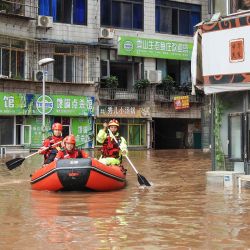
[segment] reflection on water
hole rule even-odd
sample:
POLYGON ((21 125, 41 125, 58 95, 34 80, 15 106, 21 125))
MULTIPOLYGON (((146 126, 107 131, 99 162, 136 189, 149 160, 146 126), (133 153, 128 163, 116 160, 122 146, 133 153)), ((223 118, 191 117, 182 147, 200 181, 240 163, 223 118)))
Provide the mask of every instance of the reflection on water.
POLYGON ((22 166, 12 171, 8 171, 3 164, 6 159, 2 159, 0 171, 0 221, 1 225, 0 242, 0 249, 140 249, 246 249, 250 244, 248 234, 249 220, 248 213, 250 202, 250 190, 243 189, 241 195, 236 190, 219 187, 206 186, 205 172, 210 169, 210 156, 199 151, 183 150, 161 150, 159 151, 140 151, 130 152, 130 157, 140 174, 144 175, 153 185, 149 188, 143 188, 139 186, 135 172, 129 165, 125 164, 128 171, 128 184, 126 188, 120 191, 103 193, 79 192, 55 192, 36 191, 30 190, 29 175, 38 168, 43 159, 39 156, 27 159, 22 166))

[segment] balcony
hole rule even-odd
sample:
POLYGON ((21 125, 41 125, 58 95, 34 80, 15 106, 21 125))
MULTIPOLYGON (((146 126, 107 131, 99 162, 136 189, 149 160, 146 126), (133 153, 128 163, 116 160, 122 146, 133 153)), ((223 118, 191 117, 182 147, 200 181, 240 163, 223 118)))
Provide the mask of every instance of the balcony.
POLYGON ((141 102, 148 101, 150 97, 149 98, 149 94, 146 89, 137 90, 129 89, 124 89, 116 88, 118 89, 106 88, 100 88, 99 91, 99 98, 103 100, 122 101, 132 101, 141 102))
POLYGON ((173 91, 169 92, 170 91, 156 89, 154 96, 154 101, 157 102, 172 102, 174 101, 174 97, 179 96, 189 96, 189 102, 192 103, 202 103, 203 101, 203 96, 199 93, 198 93, 195 95, 191 95, 191 92, 178 91, 178 90, 173 91))
POLYGON ((0 2, 0 15, 5 16, 11 16, 20 18, 25 19, 35 19, 37 14, 37 4, 35 0, 3 0, 1 1, 0 2))

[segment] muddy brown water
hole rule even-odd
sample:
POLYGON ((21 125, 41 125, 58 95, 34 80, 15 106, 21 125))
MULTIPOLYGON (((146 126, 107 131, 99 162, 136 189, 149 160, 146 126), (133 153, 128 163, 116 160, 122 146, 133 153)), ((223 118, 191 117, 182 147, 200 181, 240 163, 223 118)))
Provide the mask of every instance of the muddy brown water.
POLYGON ((11 171, 7 170, 3 163, 11 157, 1 158, 0 179, 0 249, 93 249, 248 249, 250 242, 249 232, 250 226, 249 208, 250 204, 250 189, 243 189, 240 194, 237 189, 227 189, 220 186, 206 186, 205 172, 211 168, 210 155, 197 150, 154 150, 150 151, 131 151, 129 156, 139 172, 153 184, 151 188, 143 188, 139 186, 136 175, 130 166, 126 162, 128 184, 124 189, 113 192, 98 193, 74 192, 52 192, 31 190, 28 176, 38 168, 42 160, 41 156, 35 156, 26 160, 22 166, 11 171))

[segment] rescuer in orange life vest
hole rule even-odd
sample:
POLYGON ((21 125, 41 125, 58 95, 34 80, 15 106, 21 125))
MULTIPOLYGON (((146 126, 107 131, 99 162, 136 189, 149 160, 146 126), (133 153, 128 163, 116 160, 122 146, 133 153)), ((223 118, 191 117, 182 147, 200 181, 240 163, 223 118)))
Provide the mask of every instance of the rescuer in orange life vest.
POLYGON ((52 126, 53 135, 51 136, 50 136, 44 140, 43 145, 38 151, 39 153, 44 155, 44 164, 47 164, 53 161, 58 151, 59 149, 60 151, 60 143, 55 146, 57 147, 53 148, 50 148, 46 150, 43 149, 49 147, 50 147, 54 144, 60 142, 62 142, 63 139, 62 134, 62 124, 58 123, 54 123, 52 126))
POLYGON ((116 119, 112 119, 107 125, 106 121, 103 125, 103 129, 102 129, 98 132, 97 139, 98 142, 103 144, 101 151, 102 152, 101 159, 99 159, 99 161, 106 165, 117 165, 121 164, 122 160, 122 155, 126 155, 128 153, 126 140, 118 134, 119 123, 116 119), (119 146, 115 141, 110 134, 109 136, 108 127, 112 133, 116 138, 119 144, 119 146))
POLYGON ((80 158, 87 158, 90 156, 83 150, 78 149, 75 147, 76 141, 74 135, 69 135, 68 137, 67 135, 63 141, 63 146, 64 148, 58 152, 55 158, 55 162, 56 161, 60 159, 80 158))

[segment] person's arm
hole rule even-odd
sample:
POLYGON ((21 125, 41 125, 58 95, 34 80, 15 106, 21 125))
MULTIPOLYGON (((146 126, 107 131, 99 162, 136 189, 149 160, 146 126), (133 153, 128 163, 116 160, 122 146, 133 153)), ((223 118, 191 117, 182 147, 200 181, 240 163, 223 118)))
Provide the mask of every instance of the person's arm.
POLYGON ((82 159, 83 158, 89 158, 88 152, 87 154, 84 150, 81 150, 82 159))
POLYGON ((49 139, 45 139, 43 143, 43 146, 38 150, 39 154, 46 154, 47 153, 49 149, 45 150, 44 149, 48 147, 50 147, 50 140, 49 139))
POLYGON ((98 142, 102 144, 105 140, 107 137, 107 130, 108 124, 105 122, 103 125, 103 129, 99 130, 99 131, 96 138, 98 142))
POLYGON ((127 143, 124 137, 120 137, 121 141, 120 144, 120 148, 122 152, 123 155, 127 155, 128 151, 127 147, 127 143))
POLYGON ((56 161, 63 158, 63 152, 61 151, 59 151, 56 155, 54 159, 54 161, 56 161))

